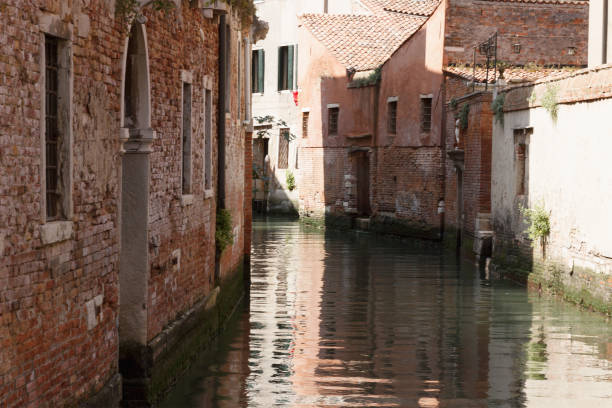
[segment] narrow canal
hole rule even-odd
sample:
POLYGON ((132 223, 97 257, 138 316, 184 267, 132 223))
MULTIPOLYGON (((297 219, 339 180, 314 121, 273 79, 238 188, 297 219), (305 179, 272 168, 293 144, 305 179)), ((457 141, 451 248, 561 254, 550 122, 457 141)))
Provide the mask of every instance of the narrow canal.
POLYGON ((367 234, 313 230, 292 222, 269 220, 254 223, 251 296, 236 316, 217 348, 202 358, 169 395, 163 407, 554 407, 612 407, 612 323, 601 315, 587 312, 555 299, 539 296, 507 282, 486 280, 476 268, 430 244, 393 240, 367 234))

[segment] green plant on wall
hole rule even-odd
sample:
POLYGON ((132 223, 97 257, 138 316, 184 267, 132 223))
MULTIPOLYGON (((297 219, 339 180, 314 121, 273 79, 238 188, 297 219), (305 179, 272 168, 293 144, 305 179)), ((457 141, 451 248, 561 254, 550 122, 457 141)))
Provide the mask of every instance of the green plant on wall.
POLYGON ((457 107, 458 103, 456 99, 452 97, 449 103, 449 107, 451 110, 455 110, 457 107))
POLYGON ((115 7, 115 14, 120 23, 124 27, 128 27, 131 23, 139 14, 141 9, 150 5, 155 11, 167 12, 174 8, 176 4, 171 0, 152 0, 141 6, 138 0, 116 0, 115 7))
POLYGON ((227 247, 233 244, 234 237, 233 234, 233 223, 231 214, 229 210, 225 209, 218 209, 216 216, 216 224, 215 239, 216 249, 218 253, 222 253, 227 247))
MULTIPOLYGON (((145 3, 141 6, 139 0, 116 0, 115 7, 115 14, 120 23, 127 28, 131 23, 139 14, 141 9, 150 5, 156 11, 167 12, 176 7, 173 0, 151 0, 145 3)), ((235 12, 240 19, 242 24, 242 28, 247 28, 256 18, 255 14, 256 10, 253 0, 218 0, 231 6, 233 12, 235 12)), ((208 0, 206 5, 210 6, 214 4, 216 0, 208 0)))
POLYGON ((382 77, 382 66, 379 66, 370 73, 367 77, 361 78, 351 81, 350 86, 354 88, 364 87, 378 84, 382 77))
MULTIPOLYGON (((289 128, 286 122, 282 119, 277 119, 271 115, 266 115, 264 116, 256 116, 253 118, 258 126, 256 132, 257 138, 270 137, 271 135, 271 131, 273 127, 284 128, 288 129, 289 128)), ((289 132, 283 132, 282 135, 289 142, 293 141, 296 137, 293 133, 289 132)))
POLYGON ((497 122, 499 122, 503 127, 504 121, 504 113, 503 109, 504 109, 505 96, 503 93, 499 93, 493 101, 491 105, 491 109, 497 122))
POLYGON ((461 109, 459 113, 459 120, 460 128, 465 131, 468 127, 468 119, 470 108, 469 104, 464 104, 461 109))
POLYGON ((526 232, 531 240, 534 247, 536 242, 540 242, 542 246, 545 244, 547 239, 550 234, 550 218, 549 213, 545 210, 543 205, 538 204, 533 207, 535 208, 526 208, 519 204, 519 209, 521 213, 525 218, 528 225, 526 232))
POLYGON ((295 178, 293 173, 289 170, 286 173, 286 184, 289 191, 293 191, 296 187, 295 178))
POLYGON ((558 115, 558 86, 550 84, 546 88, 546 90, 542 97, 542 102, 541 100, 542 105, 549 113, 553 121, 556 122, 558 115))

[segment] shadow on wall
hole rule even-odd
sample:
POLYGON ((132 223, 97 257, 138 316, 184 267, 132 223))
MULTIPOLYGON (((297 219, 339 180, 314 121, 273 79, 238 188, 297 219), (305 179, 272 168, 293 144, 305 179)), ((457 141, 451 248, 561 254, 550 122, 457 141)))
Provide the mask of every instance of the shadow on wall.
MULTIPOLYGON (((295 182, 295 175, 291 169, 278 169, 271 164, 269 148, 270 141, 270 137, 261 137, 253 140, 253 209, 256 213, 263 214, 280 214, 294 216, 298 216, 298 209, 297 192, 295 182)), ((283 137, 280 135, 275 135, 275 137, 283 137)))
POLYGON ((441 114, 443 110, 442 89, 442 72, 431 71, 426 60, 429 28, 425 25, 381 67, 380 78, 372 83, 357 83, 358 76, 365 73, 357 73, 352 82, 345 76, 321 77, 319 100, 312 104, 319 107, 321 144, 311 149, 312 170, 302 172, 302 184, 308 186, 305 191, 300 190, 302 213, 321 214, 325 225, 350 227, 356 223, 374 231, 433 239, 440 239, 442 221, 438 211, 438 205, 443 195, 442 183, 441 114), (430 123, 426 130, 422 130, 423 98, 431 97, 428 114, 430 123), (313 183, 308 177, 324 179, 319 183, 313 183), (393 126, 389 125, 390 117, 396 117, 393 126))

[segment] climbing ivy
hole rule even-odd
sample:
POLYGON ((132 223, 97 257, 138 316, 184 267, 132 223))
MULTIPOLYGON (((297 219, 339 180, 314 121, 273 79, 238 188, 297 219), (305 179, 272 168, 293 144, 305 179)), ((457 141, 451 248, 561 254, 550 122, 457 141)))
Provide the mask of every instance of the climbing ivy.
POLYGON ((219 254, 223 252, 226 248, 232 244, 234 239, 233 232, 233 223, 231 214, 229 210, 225 209, 218 209, 216 216, 216 224, 215 239, 216 249, 219 254))
MULTIPOLYGON (((123 26, 128 27, 131 23, 138 15, 140 10, 145 7, 151 6, 153 10, 166 13, 176 7, 173 0, 151 0, 141 6, 138 0, 116 0, 115 7, 115 13, 118 20, 123 26)), ((243 29, 247 27, 254 21, 256 9, 253 0, 218 0, 229 5, 233 11, 237 14, 241 21, 243 29)), ((216 0, 208 0, 207 5, 213 5, 216 0)))
POLYGON ((167 12, 174 8, 176 4, 171 0, 152 0, 141 6, 138 0, 116 0, 115 7, 115 14, 117 19, 123 27, 128 27, 131 23, 138 15, 141 9, 150 5, 154 11, 167 12))
POLYGON ((558 115, 558 86, 550 84, 546 88, 546 90, 543 96, 541 101, 542 105, 549 113, 553 121, 556 122, 558 115))
POLYGON ((492 110, 496 120, 498 122, 503 126, 504 122, 504 111, 503 111, 505 99, 505 95, 503 93, 499 93, 493 101, 491 105, 491 110, 492 110))

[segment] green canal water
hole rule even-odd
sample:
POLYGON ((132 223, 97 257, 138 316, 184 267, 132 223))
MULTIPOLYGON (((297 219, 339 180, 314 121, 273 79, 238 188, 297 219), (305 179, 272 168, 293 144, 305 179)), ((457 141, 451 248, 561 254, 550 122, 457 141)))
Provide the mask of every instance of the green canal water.
POLYGON ((294 222, 271 219, 254 222, 251 296, 237 313, 219 344, 199 360, 168 396, 162 407, 553 407, 612 407, 612 323, 606 318, 549 297, 541 297, 509 282, 488 280, 472 264, 461 261, 431 243, 399 241, 368 234, 313 230, 294 222))

